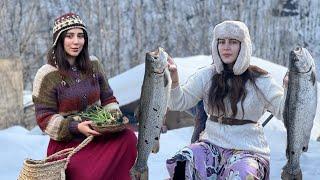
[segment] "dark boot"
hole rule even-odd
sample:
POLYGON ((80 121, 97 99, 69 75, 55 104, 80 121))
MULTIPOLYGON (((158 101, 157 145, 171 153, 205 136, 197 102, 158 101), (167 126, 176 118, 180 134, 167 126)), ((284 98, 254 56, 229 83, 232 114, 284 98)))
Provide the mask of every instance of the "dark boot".
POLYGON ((173 180, 184 180, 185 178, 185 170, 186 162, 184 161, 177 161, 177 164, 175 168, 174 173, 173 180))

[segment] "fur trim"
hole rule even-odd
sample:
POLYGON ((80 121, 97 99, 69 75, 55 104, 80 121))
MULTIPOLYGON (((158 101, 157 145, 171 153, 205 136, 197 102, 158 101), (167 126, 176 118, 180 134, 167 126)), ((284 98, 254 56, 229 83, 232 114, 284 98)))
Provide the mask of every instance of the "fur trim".
POLYGON ((223 63, 219 55, 217 46, 218 44, 218 39, 221 38, 233 38, 239 40, 241 43, 241 48, 237 59, 234 65, 233 70, 233 71, 235 75, 239 75, 246 71, 250 64, 250 60, 252 53, 252 45, 248 28, 247 27, 243 22, 237 21, 225 21, 221 23, 216 25, 213 31, 212 52, 213 63, 215 64, 217 72, 218 73, 220 74, 223 70, 223 63))
POLYGON ((99 61, 97 57, 93 55, 91 55, 90 58, 91 61, 99 61))
POLYGON ((120 110, 118 103, 114 102, 113 102, 111 103, 110 103, 106 105, 103 107, 106 111, 119 110, 120 110))

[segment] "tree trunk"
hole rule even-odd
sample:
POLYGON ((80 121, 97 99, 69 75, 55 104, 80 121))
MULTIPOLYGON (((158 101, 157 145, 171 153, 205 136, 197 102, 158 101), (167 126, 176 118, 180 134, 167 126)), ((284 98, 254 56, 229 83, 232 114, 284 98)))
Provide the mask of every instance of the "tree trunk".
MULTIPOLYGON (((46 62, 45 56, 47 49, 52 45, 52 27, 54 19, 63 13, 71 11, 79 14, 87 24, 89 35, 89 46, 90 54, 98 57, 102 61, 108 77, 112 77, 132 67, 144 62, 146 52, 154 49, 159 46, 163 47, 174 57, 181 57, 211 53, 212 28, 218 23, 227 19, 240 20, 245 22, 249 27, 253 43, 253 55, 284 65, 288 65, 288 52, 298 45, 308 48, 315 59, 320 59, 320 10, 320 0, 306 0, 302 1, 290 0, 185 0, 181 1, 173 0, 126 0, 122 1, 116 0, 101 1, 95 0, 80 0, 76 3, 72 1, 60 0, 49 0, 45 1, 33 0, 28 1, 20 0, 0 0, 0 34, 4 35, 0 37, 0 57, 19 57, 23 60, 25 89, 31 90, 33 79, 38 68, 46 62)), ((320 74, 320 65, 317 61, 317 70, 320 74)))
POLYGON ((1 82, 0 91, 0 95, 1 93, 0 100, 0 129, 9 127, 13 125, 20 125, 23 115, 23 87, 22 68, 22 64, 20 60, 14 59, 0 59, 0 84, 1 82))

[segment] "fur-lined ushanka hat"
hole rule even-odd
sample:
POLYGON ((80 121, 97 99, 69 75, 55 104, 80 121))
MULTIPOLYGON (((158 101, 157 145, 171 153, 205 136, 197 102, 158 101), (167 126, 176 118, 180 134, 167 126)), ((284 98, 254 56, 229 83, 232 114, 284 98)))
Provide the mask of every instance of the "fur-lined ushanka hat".
POLYGON ((233 73, 236 75, 240 75, 244 72, 246 71, 250 64, 250 60, 252 53, 252 45, 248 28, 247 27, 243 22, 237 21, 225 21, 221 23, 216 25, 213 31, 212 52, 212 54, 213 62, 216 67, 216 71, 220 74, 223 70, 223 63, 219 55, 218 50, 218 39, 226 38, 230 38, 238 40, 241 42, 241 48, 239 54, 235 63, 233 67, 233 73))

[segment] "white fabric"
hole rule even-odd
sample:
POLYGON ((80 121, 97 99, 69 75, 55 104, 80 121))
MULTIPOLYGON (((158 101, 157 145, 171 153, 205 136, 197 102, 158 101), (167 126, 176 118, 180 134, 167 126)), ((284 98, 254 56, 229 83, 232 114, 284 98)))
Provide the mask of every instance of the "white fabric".
MULTIPOLYGON (((260 123, 254 124, 238 125, 231 126, 217 123, 207 119, 206 128, 201 138, 208 140, 214 144, 224 148, 245 150, 249 150, 255 152, 265 155, 269 155, 270 151, 266 140, 264 136, 262 127, 260 123)), ((248 80, 246 85, 247 95, 243 103, 244 114, 243 119, 256 121, 268 110, 279 119, 282 119, 282 111, 285 99, 284 94, 284 90, 280 85, 276 84, 273 78, 269 75, 263 75, 256 80, 256 84, 259 89, 258 91, 248 80)), ((186 84, 177 87, 171 90, 171 98, 169 104, 169 108, 172 110, 182 111, 190 108, 194 106, 202 99, 204 100, 204 107, 207 114, 218 116, 218 113, 209 109, 207 100, 212 76, 217 73, 214 65, 210 65, 198 71, 190 77, 186 84)), ((234 118, 237 119, 242 119, 243 111, 242 113, 241 102, 237 103, 238 112, 234 118)), ((232 111, 229 103, 225 101, 227 117, 231 117, 232 111)))
POLYGON ((119 110, 120 112, 120 109, 118 104, 119 103, 114 102, 110 103, 106 105, 103 107, 106 111, 119 110))

